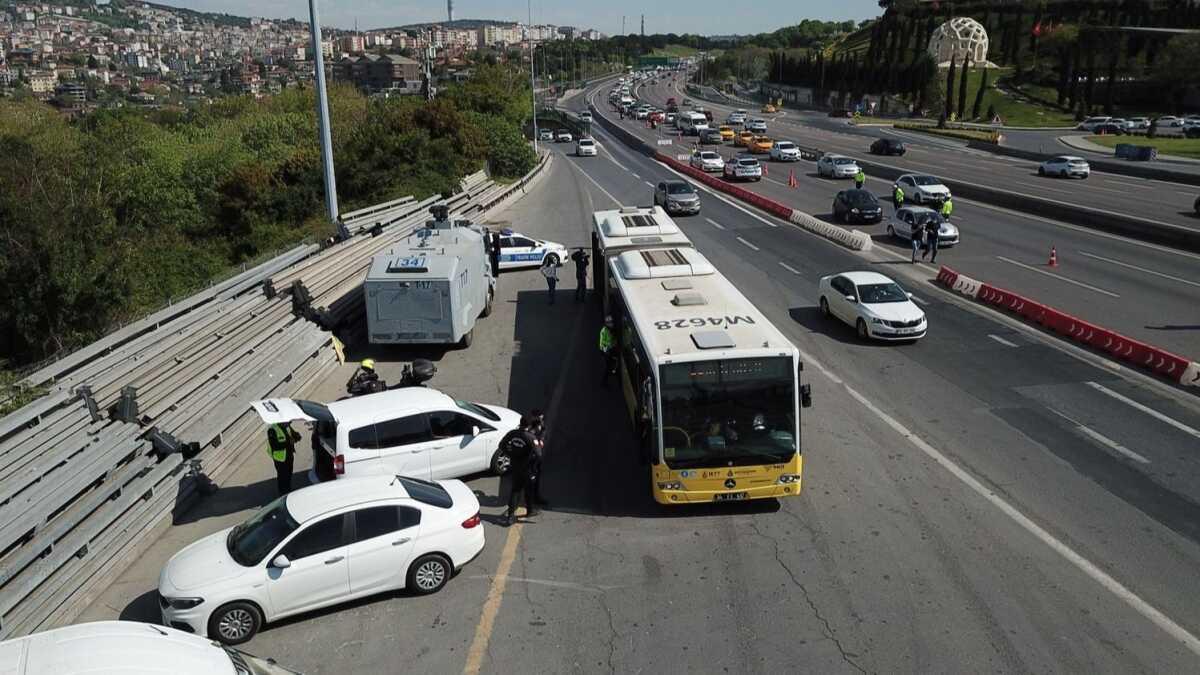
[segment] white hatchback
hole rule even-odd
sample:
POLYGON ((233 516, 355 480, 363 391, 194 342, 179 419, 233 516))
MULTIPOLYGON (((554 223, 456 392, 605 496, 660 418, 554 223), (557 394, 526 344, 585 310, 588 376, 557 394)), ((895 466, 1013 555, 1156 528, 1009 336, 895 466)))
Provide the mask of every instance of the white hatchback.
POLYGON ((164 624, 231 645, 247 642, 266 622, 383 592, 405 589, 421 595, 439 591, 454 573, 480 553, 485 545, 477 498, 467 486, 458 480, 428 482, 398 475, 369 477, 310 486, 274 500, 244 523, 207 536, 179 551, 165 565, 159 578, 158 597, 164 624))
POLYGON ((272 399, 256 401, 250 404, 265 424, 303 421, 315 424, 314 471, 317 481, 375 474, 399 474, 429 479, 458 477, 489 470, 500 474, 507 470, 507 458, 498 451, 501 438, 519 424, 520 414, 508 409, 458 400, 434 389, 419 386, 399 388, 324 404, 304 400, 272 399))
POLYGON ((904 291, 895 281, 879 273, 867 271, 852 271, 820 278, 819 286, 819 306, 823 315, 836 318, 854 327, 860 339, 915 340, 925 336, 927 329, 925 313, 911 301, 912 294, 904 291))
POLYGON ((827 176, 831 178, 853 178, 861 170, 854 159, 843 155, 831 154, 825 154, 820 157, 817 162, 817 172, 819 176, 827 176))
POLYGON ((1090 165, 1083 157, 1069 156, 1058 156, 1044 161, 1039 165, 1038 174, 1042 176, 1074 177, 1087 178, 1090 174, 1090 165))
POLYGON ((917 204, 938 203, 951 197, 950 189, 934 176, 918 174, 906 174, 899 177, 893 185, 893 193, 896 187, 902 188, 906 200, 917 204))
POLYGON ((713 151, 700 151, 692 155, 689 162, 692 167, 707 172, 722 172, 725 163, 721 155, 713 151))
POLYGON ((578 139, 576 146, 576 155, 580 157, 597 155, 597 147, 594 139, 586 137, 578 139))

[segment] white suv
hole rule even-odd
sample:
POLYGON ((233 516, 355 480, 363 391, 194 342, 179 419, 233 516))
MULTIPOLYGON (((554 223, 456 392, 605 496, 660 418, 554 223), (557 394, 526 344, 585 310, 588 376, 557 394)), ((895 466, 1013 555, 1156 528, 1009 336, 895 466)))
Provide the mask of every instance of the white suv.
POLYGON ((576 155, 581 157, 586 156, 597 156, 597 147, 594 140, 592 138, 584 137, 577 140, 576 151, 576 155))
POLYGON ((300 420, 315 423, 314 470, 318 481, 373 474, 401 474, 425 479, 457 477, 488 470, 498 473, 507 471, 507 457, 498 451, 500 439, 519 424, 520 415, 509 409, 457 400, 441 392, 424 387, 407 387, 323 404, 303 400, 271 399, 257 401, 250 404, 266 425, 300 420))
POLYGON ((762 177, 762 169, 758 160, 750 157, 733 157, 726 162, 723 168, 723 176, 728 179, 735 179, 759 181, 762 177))
POLYGON ((401 589, 424 595, 440 590, 454 573, 483 551, 485 541, 479 515, 479 503, 471 489, 458 480, 432 482, 397 475, 370 477, 311 486, 276 499, 243 523, 203 538, 175 554, 163 567, 157 588, 163 624, 233 645, 248 641, 266 622, 374 594, 401 589))
POLYGON ((692 155, 690 159, 690 165, 694 168, 707 172, 719 172, 723 170, 724 161, 719 153, 712 151, 701 151, 692 155))
POLYGON ((799 161, 801 158, 799 148, 793 143, 789 141, 777 141, 772 146, 770 153, 770 159, 777 161, 799 161))

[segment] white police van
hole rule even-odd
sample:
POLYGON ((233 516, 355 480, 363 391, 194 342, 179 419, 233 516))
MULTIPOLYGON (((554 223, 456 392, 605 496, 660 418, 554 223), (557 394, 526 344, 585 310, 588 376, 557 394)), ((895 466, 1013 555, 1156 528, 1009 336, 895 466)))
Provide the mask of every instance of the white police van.
POLYGON ((550 259, 557 265, 568 258, 568 249, 561 244, 532 238, 505 228, 500 231, 500 244, 499 265, 500 269, 511 269, 523 267, 540 267, 546 259, 550 259))

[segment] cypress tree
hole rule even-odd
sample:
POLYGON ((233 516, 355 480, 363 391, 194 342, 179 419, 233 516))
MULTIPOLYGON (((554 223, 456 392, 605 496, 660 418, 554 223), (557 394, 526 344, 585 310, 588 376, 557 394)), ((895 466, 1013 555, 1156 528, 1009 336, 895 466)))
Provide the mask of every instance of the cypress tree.
POLYGON ((984 95, 988 85, 989 76, 989 72, 985 65, 982 73, 980 85, 976 94, 972 109, 972 116, 975 120, 979 118, 984 95))
POLYGON ((956 54, 952 54, 952 58, 948 70, 946 85, 945 104, 943 113, 943 117, 948 120, 953 110, 953 104, 955 84, 956 64, 956 54))
POLYGON ((959 121, 963 120, 965 115, 966 107, 969 67, 970 69, 970 52, 967 52, 964 58, 963 68, 961 73, 957 106, 957 112, 959 121))

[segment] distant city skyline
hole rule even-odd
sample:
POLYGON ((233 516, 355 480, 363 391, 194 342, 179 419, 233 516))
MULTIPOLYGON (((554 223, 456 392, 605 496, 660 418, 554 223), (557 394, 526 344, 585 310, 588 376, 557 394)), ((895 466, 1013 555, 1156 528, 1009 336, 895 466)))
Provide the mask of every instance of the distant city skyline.
MULTIPOLYGON (((834 20, 859 20, 879 16, 880 10, 876 0, 844 0, 838 3, 799 2, 780 0, 759 0, 749 12, 746 5, 734 6, 720 0, 699 0, 655 4, 647 11, 646 3, 629 0, 611 0, 601 3, 573 2, 565 0, 533 0, 533 23, 575 26, 582 29, 593 28, 607 35, 620 34, 623 13, 627 33, 638 33, 644 12, 647 33, 697 33, 707 35, 723 35, 768 32, 809 19, 834 20)), ((417 23, 445 21, 447 8, 444 0, 417 2, 410 0, 351 0, 340 2, 326 0, 318 5, 323 25, 349 30, 357 25, 361 31, 417 23)), ((308 19, 308 3, 304 0, 257 0, 250 4, 243 0, 156 0, 160 4, 202 11, 280 19, 287 18, 308 19)), ((521 0, 455 0, 454 11, 456 19, 489 19, 525 23, 527 2, 521 0)))

